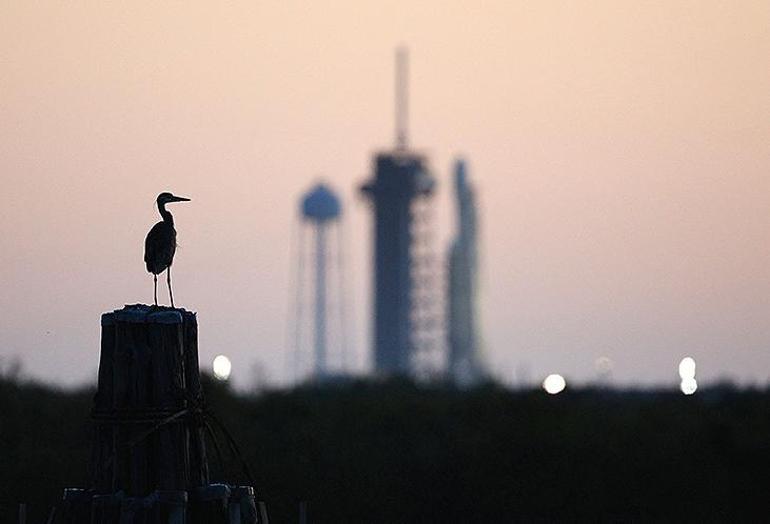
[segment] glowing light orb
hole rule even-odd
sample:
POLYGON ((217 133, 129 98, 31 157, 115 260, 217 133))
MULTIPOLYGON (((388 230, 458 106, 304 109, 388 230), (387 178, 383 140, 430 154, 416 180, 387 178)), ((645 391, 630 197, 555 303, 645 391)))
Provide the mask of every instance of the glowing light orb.
POLYGON ((681 381, 680 388, 682 392, 686 395, 691 395, 695 393, 697 389, 697 381, 693 378, 686 378, 681 381))
POLYGON ((224 381, 228 379, 231 373, 232 367, 231 362, 229 358, 223 355, 217 355, 213 361, 213 372, 215 377, 220 380, 224 381))
POLYGON ((690 357, 686 357, 681 360, 679 367, 679 375, 683 381, 689 379, 694 379, 696 370, 696 364, 694 359, 690 357))
POLYGON ((554 395, 559 393, 563 391, 566 387, 566 382, 563 376, 556 374, 552 374, 547 376, 544 380, 542 385, 544 390, 549 394, 554 395))

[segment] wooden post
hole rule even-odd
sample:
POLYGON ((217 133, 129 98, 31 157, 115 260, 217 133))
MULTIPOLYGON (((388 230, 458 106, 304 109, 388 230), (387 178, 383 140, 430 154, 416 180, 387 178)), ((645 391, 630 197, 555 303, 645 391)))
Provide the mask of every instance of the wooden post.
POLYGON ((259 524, 269 524, 269 519, 266 504, 263 500, 258 502, 259 514, 259 521, 258 519, 259 524))
POLYGON ((61 503, 61 510, 60 519, 57 515, 57 524, 76 524, 89 522, 91 512, 90 505, 90 501, 93 495, 92 492, 83 489, 73 488, 66 488, 63 495, 63 499, 61 503))
POLYGON ((197 322, 195 314, 184 310, 135 305, 103 315, 99 379, 93 414, 96 425, 96 437, 93 448, 95 484, 99 493, 106 494, 121 491, 132 497, 144 497, 156 490, 175 491, 206 484, 209 480, 201 429, 195 422, 203 401, 200 385, 197 352, 197 322), (191 440, 195 447, 191 454, 191 440))
POLYGON ((299 524, 307 524, 307 501, 301 501, 299 505, 299 524))
POLYGON ((57 523, 121 524, 139 522, 150 524, 215 524, 219 523, 258 524, 253 487, 234 487, 224 484, 210 484, 204 433, 204 400, 199 371, 196 314, 182 309, 136 305, 102 315, 102 334, 97 388, 92 415, 95 424, 91 458, 94 490, 67 489, 57 523))
POLYGON ((238 524, 244 522, 258 522, 256 504, 254 496, 254 489, 250 486, 237 486, 232 491, 230 501, 230 523, 238 524))

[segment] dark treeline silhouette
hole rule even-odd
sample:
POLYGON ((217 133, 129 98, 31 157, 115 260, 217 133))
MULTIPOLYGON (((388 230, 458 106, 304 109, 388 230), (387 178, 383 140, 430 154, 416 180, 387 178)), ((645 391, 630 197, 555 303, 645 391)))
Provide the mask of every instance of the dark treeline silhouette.
MULTIPOLYGON (((492 385, 464 392, 447 388, 422 389, 408 383, 355 383, 337 387, 309 388, 251 396, 234 395, 226 385, 207 378, 205 384, 209 405, 229 429, 254 473, 259 499, 266 501, 272 522, 296 522, 300 502, 307 501, 308 522, 502 522, 540 520, 629 520, 709 520, 764 515, 770 479, 770 392, 737 390, 713 387, 688 398, 677 392, 616 392, 597 390, 569 391, 552 398, 539 391, 513 392, 492 385)), ((63 487, 88 486, 91 390, 66 392, 0 378, 0 522, 13 522, 17 503, 29 503, 29 523, 43 522, 49 507, 57 501, 63 487)), ((238 463, 224 445, 221 465, 211 447, 212 477, 245 481, 238 463)))

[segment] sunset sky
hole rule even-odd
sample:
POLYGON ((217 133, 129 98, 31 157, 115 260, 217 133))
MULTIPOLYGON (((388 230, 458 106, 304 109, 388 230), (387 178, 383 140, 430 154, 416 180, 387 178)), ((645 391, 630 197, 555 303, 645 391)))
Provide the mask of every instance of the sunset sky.
POLYGON ((158 218, 153 199, 166 189, 193 201, 173 206, 180 244, 174 268, 176 304, 199 312, 202 362, 224 352, 233 359, 235 384, 248 387, 257 361, 275 383, 284 380, 292 267, 290 239, 300 194, 322 177, 342 194, 349 236, 352 322, 358 370, 369 367, 371 213, 356 189, 372 173, 371 154, 393 144, 393 54, 400 43, 411 49, 411 145, 427 154, 439 183, 438 224, 442 254, 453 227, 449 166, 458 154, 466 157, 480 199, 482 283, 480 302, 484 350, 494 374, 506 382, 560 373, 577 383, 595 379, 594 360, 603 355, 613 360, 615 384, 677 384, 677 362, 687 354, 697 359, 699 380, 765 384, 770 378, 770 7, 769 1, 414 2, 30 2, 17 0, 0 3, 0 330, 0 358, 20 357, 25 375, 70 385, 94 380, 98 362, 99 314, 129 303, 152 302, 152 280, 142 262, 143 236, 158 218))

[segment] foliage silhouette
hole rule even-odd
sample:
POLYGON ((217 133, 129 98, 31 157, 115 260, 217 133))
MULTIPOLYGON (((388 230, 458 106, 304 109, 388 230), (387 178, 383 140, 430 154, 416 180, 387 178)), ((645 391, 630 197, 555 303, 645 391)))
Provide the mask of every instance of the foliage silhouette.
MULTIPOLYGON (((464 392, 447 387, 423 388, 404 382, 380 383, 357 382, 343 385, 268 392, 258 396, 237 396, 226 384, 204 377, 208 404, 237 440, 254 473, 260 500, 266 500, 273 522, 295 522, 300 501, 308 501, 308 518, 314 522, 497 522, 562 519, 577 520, 616 519, 695 520, 762 515, 765 494, 770 485, 770 394, 766 391, 736 391, 726 387, 701 390, 691 398, 676 392, 615 392, 603 390, 568 391, 552 398, 539 391, 513 392, 491 385, 464 392)), ((49 506, 57 501, 63 487, 88 485, 90 389, 66 392, 4 378, 0 383, 0 521, 10 520, 17 502, 30 503, 30 523, 42 522, 49 506)), ((226 453, 221 466, 211 452, 214 480, 243 481, 238 462, 226 453)))

